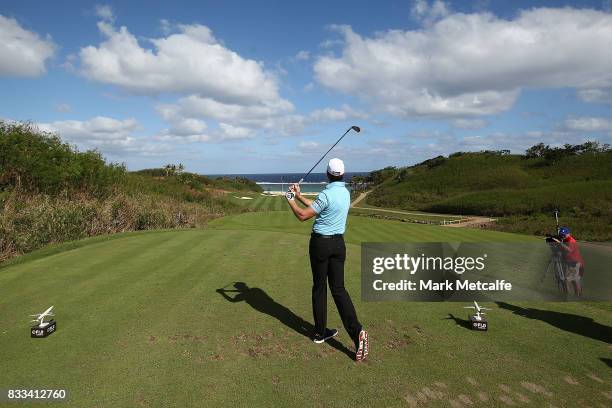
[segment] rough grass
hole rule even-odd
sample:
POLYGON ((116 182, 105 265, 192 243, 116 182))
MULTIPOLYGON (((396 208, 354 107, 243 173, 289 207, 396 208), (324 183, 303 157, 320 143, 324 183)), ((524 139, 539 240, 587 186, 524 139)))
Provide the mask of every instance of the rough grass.
POLYGON ((8 123, 0 120, 0 261, 52 244, 92 236, 135 230, 199 227, 211 218, 240 211, 241 207, 225 199, 219 189, 229 187, 259 191, 261 187, 245 179, 213 179, 190 173, 183 173, 165 177, 154 177, 164 173, 163 169, 128 175, 124 165, 107 162, 98 151, 79 152, 75 146, 62 142, 59 135, 42 132, 29 123, 8 123))
POLYGON ((0 201, 0 261, 35 250, 46 245, 88 237, 128 231, 174 228, 192 228, 204 226, 209 219, 240 209, 222 200, 213 199, 209 195, 203 200, 187 201, 183 196, 175 197, 153 193, 134 193, 128 194, 119 192, 102 198, 80 195, 68 197, 14 193, 3 197, 0 201))
POLYGON ((387 177, 367 196, 367 202, 371 205, 409 210, 467 215, 477 215, 509 218, 499 224, 501 229, 518 232, 531 233, 554 232, 553 209, 560 209, 562 223, 570 226, 580 240, 612 241, 612 152, 565 157, 554 163, 549 163, 541 159, 526 159, 520 156, 502 156, 489 154, 469 153, 443 160, 429 165, 421 165, 387 172, 387 177))
MULTIPOLYGON (((0 334, 3 368, 0 373, 0 387, 67 387, 71 399, 62 406, 167 407, 234 406, 336 406, 442 407, 455 406, 598 406, 610 403, 610 345, 602 338, 612 323, 610 304, 535 304, 491 305, 489 333, 474 333, 462 326, 467 314, 459 303, 364 303, 359 300, 359 243, 363 241, 530 240, 518 235, 472 230, 452 230, 350 216, 346 286, 352 295, 362 322, 371 332, 371 354, 368 362, 356 365, 349 357, 350 342, 343 330, 336 342, 315 346, 304 334, 311 328, 310 279, 307 255, 309 223, 298 223, 287 212, 257 212, 214 220, 209 230, 181 230, 120 234, 109 239, 93 238, 78 248, 66 243, 66 250, 39 257, 32 253, 29 260, 0 268, 0 309, 4 318, 0 334), (29 340, 27 316, 54 304, 59 331, 46 339, 29 340), (220 288, 230 289, 237 280, 254 289, 244 301, 231 303, 215 291, 220 288)), ((340 327, 340 321, 329 298, 329 326, 340 327)))

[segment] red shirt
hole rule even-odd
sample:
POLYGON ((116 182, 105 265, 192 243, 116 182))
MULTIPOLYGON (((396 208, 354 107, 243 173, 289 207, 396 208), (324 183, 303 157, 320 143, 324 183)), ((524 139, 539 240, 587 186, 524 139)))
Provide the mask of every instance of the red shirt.
POLYGON ((584 265, 584 261, 582 257, 576 240, 570 234, 563 239, 563 243, 566 243, 567 248, 564 252, 564 259, 566 262, 579 263, 584 265))

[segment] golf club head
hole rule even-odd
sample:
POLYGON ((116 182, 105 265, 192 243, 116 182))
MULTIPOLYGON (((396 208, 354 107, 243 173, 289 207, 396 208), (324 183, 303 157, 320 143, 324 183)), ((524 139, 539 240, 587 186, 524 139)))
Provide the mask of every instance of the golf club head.
POLYGON ((359 128, 361 127, 355 126, 351 126, 351 129, 358 133, 359 133, 361 129, 359 128))

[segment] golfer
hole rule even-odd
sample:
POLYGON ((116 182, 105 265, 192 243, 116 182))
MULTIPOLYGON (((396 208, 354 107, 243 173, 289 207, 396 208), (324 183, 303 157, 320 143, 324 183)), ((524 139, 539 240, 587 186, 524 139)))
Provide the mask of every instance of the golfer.
POLYGON ((344 286, 344 265, 346 257, 346 249, 343 236, 345 229, 350 203, 350 194, 342 180, 345 172, 344 162, 336 157, 329 161, 327 168, 327 176, 329 183, 324 190, 320 192, 316 199, 312 201, 302 195, 299 184, 293 184, 290 189, 296 199, 307 207, 302 209, 291 195, 287 196, 288 202, 295 216, 302 222, 315 216, 309 247, 309 254, 313 278, 312 301, 315 329, 313 339, 314 343, 322 343, 338 334, 338 329, 330 329, 326 328, 327 310, 327 282, 329 282, 330 290, 344 326, 354 343, 356 349, 355 360, 360 361, 368 355, 368 334, 362 327, 358 320, 354 306, 349 295, 344 286))

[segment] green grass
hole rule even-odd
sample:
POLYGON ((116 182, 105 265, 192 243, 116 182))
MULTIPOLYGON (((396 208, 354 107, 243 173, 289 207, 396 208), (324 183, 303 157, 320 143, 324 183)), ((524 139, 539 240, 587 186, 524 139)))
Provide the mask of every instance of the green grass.
MULTIPOLYGON (((283 196, 265 195, 257 193, 249 193, 233 192, 227 194, 226 198, 230 203, 235 204, 257 211, 287 211, 288 207, 283 196), (249 197, 253 199, 243 199, 240 197, 249 197)), ((422 221, 438 223, 444 220, 459 220, 465 217, 458 216, 434 214, 415 211, 408 214, 402 214, 391 212, 366 204, 362 201, 359 205, 359 208, 351 208, 350 213, 354 215, 362 215, 366 216, 381 215, 389 218, 402 219, 419 222, 422 221)))
POLYGON ((263 195, 259 193, 232 192, 226 195, 227 200, 234 204, 236 204, 257 211, 278 211, 287 209, 287 204, 285 198, 281 196, 267 195, 263 195), (236 197, 248 197, 253 198, 250 200, 242 199, 236 197))
MULTIPOLYGON (((467 314, 460 303, 360 302, 360 241, 524 241, 531 237, 496 232, 417 225, 358 217, 348 218, 346 283, 362 322, 371 332, 371 359, 356 365, 345 352, 351 343, 343 330, 335 344, 315 345, 294 329, 311 321, 310 289, 311 281, 307 255, 309 223, 298 223, 288 211, 267 211, 230 216, 213 221, 207 230, 154 231, 95 238, 58 246, 0 267, 0 353, 2 364, 0 387, 63 387, 71 392, 66 407, 315 406, 415 406, 460 406, 503 406, 510 399, 518 406, 603 406, 610 403, 610 345, 603 339, 612 324, 612 310, 609 303, 522 304, 502 307, 491 304, 489 333, 471 332, 449 317, 465 318, 467 314), (54 304, 59 330, 47 339, 29 339, 27 315, 41 310, 54 304), (230 303, 215 291, 238 280, 259 289, 245 302, 230 303)), ((330 297, 329 302, 329 326, 342 326, 330 297)))

